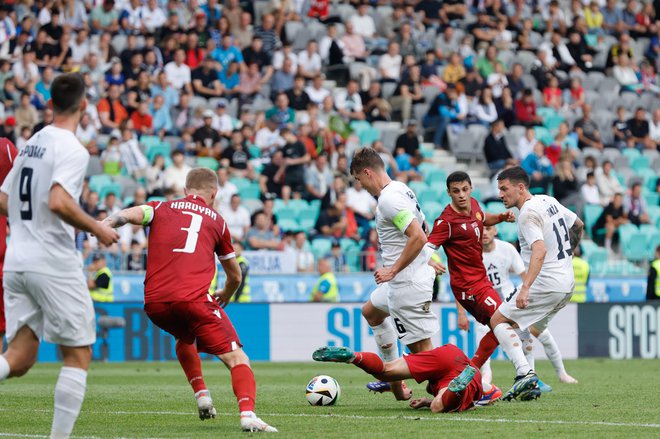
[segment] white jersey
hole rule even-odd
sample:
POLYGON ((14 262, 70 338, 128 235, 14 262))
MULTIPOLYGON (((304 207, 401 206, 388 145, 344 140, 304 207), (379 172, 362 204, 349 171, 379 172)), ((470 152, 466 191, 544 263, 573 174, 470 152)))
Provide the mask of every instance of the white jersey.
POLYGON ((8 195, 8 219, 11 226, 11 234, 5 259, 4 270, 8 272, 36 272, 60 277, 80 274, 82 269, 81 259, 76 250, 74 238, 74 227, 66 223, 48 208, 50 188, 55 184, 59 184, 77 202, 80 197, 90 155, 72 132, 49 125, 41 130, 29 139, 16 158, 13 168, 5 180, 0 190, 8 195))
MULTIPOLYGON (((393 181, 384 187, 379 197, 375 215, 376 225, 384 266, 388 267, 394 265, 395 261, 400 257, 408 239, 404 232, 415 218, 424 229, 425 225, 425 217, 412 190, 402 182, 393 181)), ((416 270, 420 265, 427 264, 433 250, 425 245, 418 257, 392 280, 396 282, 408 281, 413 279, 416 270)))
POLYGON ((572 293, 574 286, 574 275, 572 261, 572 254, 569 236, 569 230, 574 224, 577 218, 576 214, 561 205, 555 198, 545 195, 536 195, 522 205, 518 220, 518 232, 521 249, 521 253, 526 269, 528 269, 531 255, 531 245, 538 240, 543 240, 546 248, 546 255, 541 269, 530 289, 530 293, 543 292, 572 293))
POLYGON ((489 252, 483 251, 482 256, 483 262, 490 280, 494 288, 498 293, 503 300, 514 291, 515 287, 509 276, 510 273, 519 274, 525 271, 525 266, 520 255, 512 244, 495 238, 493 242, 494 248, 489 252))

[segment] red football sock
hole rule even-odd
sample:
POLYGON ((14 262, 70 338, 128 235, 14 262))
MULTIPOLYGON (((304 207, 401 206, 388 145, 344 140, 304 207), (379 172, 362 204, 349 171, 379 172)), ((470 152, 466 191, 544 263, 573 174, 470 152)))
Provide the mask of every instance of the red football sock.
POLYGON ((193 389, 194 393, 207 389, 202 373, 201 361, 195 345, 193 344, 187 344, 177 339, 176 346, 176 352, 177 358, 180 363, 189 382, 193 389))
POLYGON ((443 406, 443 412, 451 412, 456 411, 460 408, 462 401, 463 396, 463 392, 453 392, 448 389, 443 393, 441 398, 443 406))
POLYGON ((355 352, 355 358, 352 363, 366 372, 372 375, 377 375, 381 374, 384 370, 384 364, 381 358, 377 354, 368 352, 355 352))
POLYGON ((239 364, 231 369, 232 387, 237 399, 240 412, 249 411, 254 411, 256 398, 256 384, 253 372, 248 364, 239 364))
POLYGON ((474 356, 471 360, 474 365, 479 369, 481 368, 486 361, 490 358, 493 353, 498 347, 499 343, 492 330, 483 337, 474 356))

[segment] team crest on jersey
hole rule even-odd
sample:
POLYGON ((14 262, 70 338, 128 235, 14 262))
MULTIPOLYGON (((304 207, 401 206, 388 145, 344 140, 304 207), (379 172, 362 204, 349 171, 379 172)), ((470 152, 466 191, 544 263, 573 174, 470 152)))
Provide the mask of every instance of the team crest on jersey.
POLYGON ((467 230, 467 225, 468 224, 464 223, 460 226, 464 229, 462 230, 467 230))
POLYGON ((475 216, 476 216, 477 220, 482 221, 483 218, 481 212, 477 212, 475 216))

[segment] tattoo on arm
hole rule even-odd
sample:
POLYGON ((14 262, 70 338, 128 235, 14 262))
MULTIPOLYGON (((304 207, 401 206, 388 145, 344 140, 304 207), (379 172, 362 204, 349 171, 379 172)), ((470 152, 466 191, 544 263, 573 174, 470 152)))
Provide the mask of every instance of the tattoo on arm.
POLYGON ((127 217, 117 214, 115 214, 105 220, 104 221, 108 223, 112 228, 118 228, 124 226, 125 224, 129 223, 129 219, 127 217))
POLYGON ((569 230, 569 238, 572 250, 574 251, 578 246, 582 236, 583 224, 576 222, 569 230))

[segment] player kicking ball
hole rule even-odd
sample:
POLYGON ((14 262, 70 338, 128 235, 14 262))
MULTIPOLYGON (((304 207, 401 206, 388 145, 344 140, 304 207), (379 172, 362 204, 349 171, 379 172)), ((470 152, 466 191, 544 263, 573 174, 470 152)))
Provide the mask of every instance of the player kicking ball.
MULTIPOLYGON (((236 332, 223 308, 240 285, 242 273, 236 260, 228 227, 221 216, 212 207, 218 188, 217 175, 207 168, 195 168, 186 175, 185 199, 163 202, 153 202, 123 210, 103 221, 114 228, 129 224, 150 226, 145 283, 145 312, 152 322, 174 336, 177 341, 177 354, 190 382, 194 384, 193 378, 202 376, 199 358, 193 351, 194 345, 198 351, 216 355, 230 371, 233 390, 238 401, 241 428, 245 431, 278 432, 277 430, 260 419, 255 415, 256 385, 254 375, 236 332), (215 255, 217 255, 226 274, 226 282, 223 290, 213 291, 216 268, 215 255), (186 351, 184 356, 179 355, 182 349, 186 351)), ((213 417, 216 413, 207 390, 196 395, 200 416, 213 417)))
MULTIPOLYGON (((380 353, 386 362, 393 361, 398 357, 397 339, 413 353, 434 349, 431 336, 439 331, 438 318, 430 310, 433 285, 437 270, 443 273, 444 267, 440 264, 433 268, 428 265, 433 250, 426 246, 427 238, 425 217, 412 190, 402 182, 392 181, 385 170, 384 164, 379 154, 373 148, 363 148, 355 153, 350 166, 351 175, 373 196, 378 198, 375 220, 384 266, 373 274, 378 285, 361 311, 372 330, 380 353), (394 327, 390 322, 389 315, 394 323, 394 327)), ((391 390, 397 400, 408 400, 411 396, 411 391, 405 387, 401 381, 397 380, 391 383, 368 383, 367 388, 379 392, 391 390)))
MULTIPOLYGON (((491 319, 491 327, 499 325, 523 329, 531 328, 541 334, 546 330, 549 322, 570 300, 574 286, 574 275, 572 261, 572 253, 579 243, 584 225, 582 221, 572 212, 563 206, 555 198, 545 195, 532 195, 529 191, 529 176, 520 166, 503 170, 498 177, 499 194, 506 208, 517 207, 520 211, 518 219, 518 231, 521 253, 526 269, 522 284, 514 294, 509 295, 491 319)), ((512 390, 524 380, 524 376, 518 376, 512 390)), ((502 398, 511 398, 515 397, 511 391, 502 398)))
POLYGON ((419 398, 411 401, 410 406, 415 409, 429 407, 433 413, 461 412, 474 407, 474 402, 480 400, 482 394, 481 377, 479 371, 459 348, 452 344, 448 344, 431 350, 407 355, 389 362, 384 362, 377 354, 368 352, 355 352, 345 347, 323 347, 316 350, 311 357, 316 361, 351 363, 384 382, 400 381, 413 378, 418 384, 428 380, 427 390, 434 398, 419 398))
MULTIPOLYGON (((428 239, 429 245, 436 249, 443 246, 447 255, 450 277, 450 286, 457 302, 457 306, 465 308, 480 324, 489 325, 492 331, 483 337, 472 360, 477 367, 481 367, 500 344, 516 368, 517 378, 513 387, 507 394, 513 399, 524 393, 522 399, 527 399, 527 392, 537 388, 538 378, 529 365, 522 350, 520 338, 509 324, 493 325, 491 319, 502 302, 499 295, 488 278, 482 262, 482 242, 483 226, 492 225, 505 221, 510 222, 515 221, 513 213, 509 211, 499 214, 484 214, 476 200, 472 196, 472 183, 468 174, 458 170, 449 175, 446 181, 447 189, 451 201, 434 223, 433 229, 428 239)), ((488 383, 484 383, 484 398, 479 405, 485 405, 501 396, 501 391, 494 386, 491 390, 488 383)))
MULTIPOLYGON (((519 253, 512 244, 495 238, 497 234, 497 226, 485 226, 483 233, 483 263, 489 278, 502 300, 515 293, 515 287, 510 278, 510 273, 516 274, 523 278, 525 273, 525 265, 519 253)), ((549 329, 539 332, 533 325, 529 330, 519 333, 523 346, 523 350, 530 366, 534 369, 533 343, 530 333, 541 342, 544 348, 546 355, 551 361, 561 383, 578 383, 575 379, 566 373, 561 354, 549 329)), ((461 329, 468 330, 469 324, 465 311, 459 309, 458 325, 461 329)), ((490 359, 481 368, 482 377, 485 382, 490 382, 492 375, 490 367, 490 359)), ((489 331, 489 327, 479 324, 476 329, 479 340, 489 331)), ((539 389, 543 392, 550 392, 552 388, 539 380, 539 389)))

